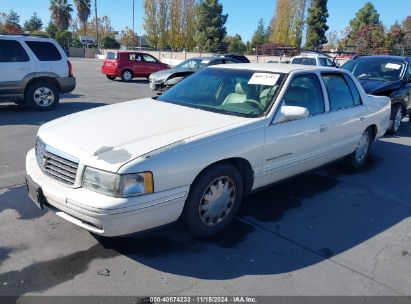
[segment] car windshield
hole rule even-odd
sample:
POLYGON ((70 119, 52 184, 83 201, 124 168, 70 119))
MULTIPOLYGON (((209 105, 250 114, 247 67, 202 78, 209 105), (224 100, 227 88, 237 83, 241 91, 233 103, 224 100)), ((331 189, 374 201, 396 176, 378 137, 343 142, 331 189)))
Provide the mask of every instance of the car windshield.
POLYGON ((176 66, 175 65, 175 69, 181 69, 198 70, 203 69, 207 66, 207 62, 206 62, 202 59, 191 59, 184 61, 176 66))
POLYGON ((384 58, 364 58, 362 59, 349 61, 342 66, 342 68, 349 71, 353 73, 354 76, 361 80, 375 80, 392 81, 396 81, 400 79, 404 69, 405 65, 403 61, 384 58))
POLYGON ((238 116, 249 117, 258 117, 265 113, 269 108, 271 103, 278 92, 282 84, 285 77, 284 73, 261 72, 257 71, 220 68, 208 68, 185 79, 162 95, 157 100, 163 102, 171 103, 191 107, 198 108, 203 110, 238 116))

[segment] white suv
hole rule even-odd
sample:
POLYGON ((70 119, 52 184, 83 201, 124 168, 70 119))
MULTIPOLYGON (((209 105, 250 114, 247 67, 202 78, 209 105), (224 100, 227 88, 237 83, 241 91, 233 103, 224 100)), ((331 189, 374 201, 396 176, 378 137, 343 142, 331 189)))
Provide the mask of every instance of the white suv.
POLYGON ((71 63, 69 62, 65 53, 59 44, 55 41, 46 37, 26 35, 5 34, 0 34, 0 101, 13 101, 36 110, 43 111, 54 108, 59 102, 59 94, 73 91, 76 85, 76 80, 73 76, 71 63))
POLYGON ((292 58, 291 64, 299 64, 306 65, 321 66, 336 67, 336 65, 330 57, 326 55, 320 53, 312 52, 304 52, 299 55, 292 58))

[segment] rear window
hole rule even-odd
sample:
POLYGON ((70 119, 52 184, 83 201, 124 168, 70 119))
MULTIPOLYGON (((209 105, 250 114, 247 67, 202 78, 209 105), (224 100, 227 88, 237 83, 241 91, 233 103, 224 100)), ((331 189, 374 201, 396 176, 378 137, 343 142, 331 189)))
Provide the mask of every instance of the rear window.
POLYGON ((38 60, 43 61, 58 61, 62 59, 62 57, 55 45, 49 42, 29 41, 24 42, 26 43, 33 52, 38 59, 38 60))
POLYGON ((26 52, 20 43, 16 41, 12 40, 0 40, 0 62, 25 62, 29 61, 29 58, 26 52))
POLYGON ((295 58, 292 60, 292 64, 298 64, 307 65, 311 65, 316 66, 316 62, 315 58, 298 57, 300 58, 295 58))
POLYGON ((106 56, 106 59, 110 59, 114 60, 118 58, 117 55, 117 53, 113 52, 108 52, 106 56))

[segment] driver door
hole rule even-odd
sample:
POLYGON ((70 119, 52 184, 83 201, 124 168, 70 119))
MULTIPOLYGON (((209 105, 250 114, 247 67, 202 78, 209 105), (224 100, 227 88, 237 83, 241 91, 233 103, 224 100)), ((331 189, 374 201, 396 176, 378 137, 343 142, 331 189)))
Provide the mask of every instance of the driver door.
POLYGON ((324 156, 328 140, 328 131, 327 112, 329 108, 325 102, 324 91, 317 74, 313 73, 302 73, 295 76, 291 81, 283 97, 281 106, 297 106, 307 108, 309 112, 309 116, 298 120, 294 120, 276 123, 275 118, 270 125, 266 128, 265 137, 264 160, 264 173, 263 184, 269 184, 314 168, 322 164, 328 162, 324 156))

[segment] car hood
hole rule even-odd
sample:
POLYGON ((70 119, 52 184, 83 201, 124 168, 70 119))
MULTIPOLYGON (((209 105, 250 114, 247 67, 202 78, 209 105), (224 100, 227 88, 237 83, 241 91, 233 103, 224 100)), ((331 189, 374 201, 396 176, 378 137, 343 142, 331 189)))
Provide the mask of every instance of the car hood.
POLYGON ((373 95, 381 93, 381 92, 393 90, 399 88, 401 85, 401 81, 395 81, 391 82, 380 80, 369 80, 363 79, 365 80, 359 80, 366 93, 369 94, 373 95))
POLYGON ((164 81, 170 77, 172 75, 176 73, 181 73, 190 72, 194 73, 195 71, 191 69, 178 69, 172 68, 174 69, 161 70, 163 71, 156 72, 150 75, 150 78, 154 81, 156 82, 160 81, 164 81))
POLYGON ((166 146, 183 141, 192 137, 242 122, 247 118, 226 115, 157 101, 150 99, 143 99, 106 106, 69 115, 45 124, 39 129, 38 136, 48 145, 58 150, 77 158, 83 164, 113 172, 118 171, 122 165, 134 159, 166 146))

